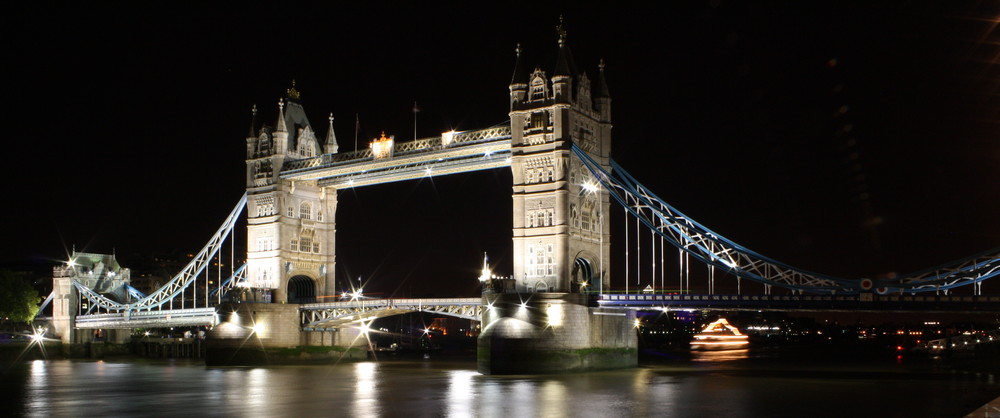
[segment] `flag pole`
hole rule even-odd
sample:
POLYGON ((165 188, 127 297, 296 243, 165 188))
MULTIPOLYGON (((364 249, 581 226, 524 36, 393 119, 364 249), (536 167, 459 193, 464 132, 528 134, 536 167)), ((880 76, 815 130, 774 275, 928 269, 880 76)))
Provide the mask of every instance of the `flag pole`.
POLYGON ((420 110, 418 106, 416 101, 414 101, 413 109, 412 109, 414 117, 414 123, 413 138, 415 142, 417 138, 417 114, 420 110))

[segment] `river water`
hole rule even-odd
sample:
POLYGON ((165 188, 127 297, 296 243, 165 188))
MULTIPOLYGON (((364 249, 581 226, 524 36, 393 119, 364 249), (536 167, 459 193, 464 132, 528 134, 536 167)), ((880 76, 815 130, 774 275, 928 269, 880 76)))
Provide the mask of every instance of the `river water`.
POLYGON ((240 368, 207 368, 196 360, 160 360, 130 359, 97 361, 41 360, 5 367, 0 385, 2 416, 266 416, 533 417, 604 417, 631 416, 720 417, 871 417, 961 417, 1000 395, 1000 385, 992 375, 948 371, 932 362, 910 362, 890 360, 813 359, 808 356, 786 357, 737 351, 678 358, 666 356, 635 369, 561 375, 486 376, 476 373, 474 359, 436 357, 329 365, 240 368))

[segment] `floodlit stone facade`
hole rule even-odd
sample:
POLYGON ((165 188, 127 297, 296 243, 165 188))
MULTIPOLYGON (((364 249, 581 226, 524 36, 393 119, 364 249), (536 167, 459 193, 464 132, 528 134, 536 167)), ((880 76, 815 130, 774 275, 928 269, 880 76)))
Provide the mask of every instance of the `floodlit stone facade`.
POLYGON ((265 290, 263 301, 299 303, 314 302, 318 297, 335 291, 334 273, 335 261, 335 216, 337 201, 337 192, 317 186, 315 181, 282 179, 280 174, 285 161, 315 157, 327 153, 336 153, 338 149, 331 116, 325 144, 321 145, 306 116, 300 100, 300 95, 293 84, 286 97, 279 101, 279 113, 275 126, 256 124, 256 106, 254 110, 254 122, 247 140, 247 160, 248 266, 247 279, 250 287, 265 290))
POLYGON ((583 288, 598 289, 605 274, 610 253, 610 226, 606 218, 609 211, 609 195, 597 183, 593 176, 572 153, 569 145, 576 144, 595 160, 608 168, 611 146, 610 100, 604 78, 604 65, 600 64, 596 89, 586 73, 577 72, 562 32, 559 42, 557 65, 551 76, 537 66, 530 74, 522 68, 519 46, 515 73, 510 86, 510 104, 513 187, 513 271, 519 292, 576 292, 583 288))

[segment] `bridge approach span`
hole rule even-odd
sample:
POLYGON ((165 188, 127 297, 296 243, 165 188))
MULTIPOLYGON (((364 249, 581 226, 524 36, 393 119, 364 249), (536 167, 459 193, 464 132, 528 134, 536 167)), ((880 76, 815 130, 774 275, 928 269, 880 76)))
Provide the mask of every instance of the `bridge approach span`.
POLYGON ((680 310, 684 309, 729 311, 752 310, 818 312, 915 312, 928 313, 933 312, 966 313, 1000 312, 1000 296, 915 295, 878 295, 869 293, 849 295, 733 295, 711 294, 608 294, 598 295, 598 305, 607 308, 680 310))
POLYGON ((442 298, 438 299, 358 299, 347 301, 326 303, 304 304, 300 307, 301 326, 304 331, 315 331, 339 328, 352 324, 361 324, 379 318, 414 312, 426 312, 479 321, 481 317, 483 307, 481 298, 442 298))

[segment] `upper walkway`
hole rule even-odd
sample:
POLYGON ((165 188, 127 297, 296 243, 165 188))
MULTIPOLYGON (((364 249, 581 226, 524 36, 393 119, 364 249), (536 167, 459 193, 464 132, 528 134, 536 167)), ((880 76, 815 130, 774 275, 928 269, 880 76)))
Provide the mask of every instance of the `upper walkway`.
POLYGON ((379 154, 370 149, 334 154, 325 154, 317 157, 286 162, 280 175, 283 179, 304 180, 316 180, 319 186, 340 189, 414 179, 431 176, 497 168, 511 165, 511 133, 509 123, 489 128, 471 131, 445 133, 441 136, 391 144, 385 154, 379 154))

